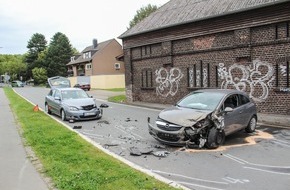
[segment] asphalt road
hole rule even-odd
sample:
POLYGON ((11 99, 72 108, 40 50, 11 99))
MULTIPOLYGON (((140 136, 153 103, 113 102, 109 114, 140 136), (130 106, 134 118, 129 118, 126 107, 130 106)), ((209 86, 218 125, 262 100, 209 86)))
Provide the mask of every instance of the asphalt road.
MULTIPOLYGON (((125 105, 106 102, 110 108, 104 108, 104 116, 99 120, 72 123, 64 122, 73 128, 78 125, 82 127, 76 130, 98 143, 112 152, 140 166, 186 187, 190 189, 207 190, 233 189, 244 190, 254 190, 258 189, 269 190, 281 190, 290 189, 290 130, 287 129, 259 126, 254 134, 248 134, 243 131, 237 133, 226 138, 225 145, 215 150, 205 150, 189 149, 170 147, 165 146, 157 142, 149 135, 147 125, 147 117, 151 117, 152 121, 155 120, 160 110, 125 105), (138 153, 142 152, 141 156, 130 155, 131 152, 138 153), (169 153, 164 157, 158 156, 158 153, 169 153), (150 155, 145 153, 153 151, 150 155)), ((38 104, 40 108, 44 109, 44 99, 49 90, 48 88, 40 88, 26 87, 24 88, 14 88, 17 92, 35 104, 38 104)), ((99 105, 105 101, 96 98, 99 105)))

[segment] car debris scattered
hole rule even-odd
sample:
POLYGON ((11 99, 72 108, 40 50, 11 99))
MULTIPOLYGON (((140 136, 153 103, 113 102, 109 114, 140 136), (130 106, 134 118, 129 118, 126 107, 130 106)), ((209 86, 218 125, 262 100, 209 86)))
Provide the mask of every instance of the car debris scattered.
MULTIPOLYGON (((169 155, 170 153, 169 151, 165 150, 159 151, 161 150, 154 150, 154 146, 142 148, 140 148, 133 146, 135 147, 131 147, 129 148, 130 154, 130 155, 134 156, 149 155, 153 155, 157 157, 165 157, 169 155)), ((146 159, 146 156, 145 157, 146 159)))
POLYGON ((156 151, 158 152, 153 152, 152 154, 157 157, 166 157, 171 153, 168 151, 156 151))
POLYGON ((74 126, 73 129, 81 129, 83 127, 81 126, 74 126))
POLYGON ((104 120, 99 120, 101 121, 96 122, 100 124, 101 123, 108 124, 109 126, 110 123, 108 121, 104 120))
POLYGON ((108 108, 110 106, 108 105, 104 103, 103 103, 99 106, 102 108, 108 108))

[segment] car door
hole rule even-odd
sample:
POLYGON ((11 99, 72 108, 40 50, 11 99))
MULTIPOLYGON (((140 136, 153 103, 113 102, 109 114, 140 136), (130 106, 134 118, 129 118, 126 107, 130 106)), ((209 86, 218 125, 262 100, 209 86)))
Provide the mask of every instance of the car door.
POLYGON ((240 110, 240 118, 241 118, 240 122, 243 128, 245 128, 248 124, 253 113, 251 110, 252 105, 250 99, 246 96, 242 94, 239 94, 239 102, 240 106, 239 104, 240 110))
POLYGON ((231 112, 226 112, 224 115, 224 120, 225 128, 224 128, 226 135, 233 133, 236 131, 241 129, 242 128, 241 121, 242 120, 241 113, 243 113, 241 108, 239 106, 239 98, 238 94, 232 94, 226 98, 223 104, 223 109, 225 109, 227 107, 233 108, 231 112))
POLYGON ((61 95, 59 90, 57 89, 56 89, 53 94, 52 97, 51 106, 51 110, 55 113, 59 115, 60 115, 61 99, 61 95))

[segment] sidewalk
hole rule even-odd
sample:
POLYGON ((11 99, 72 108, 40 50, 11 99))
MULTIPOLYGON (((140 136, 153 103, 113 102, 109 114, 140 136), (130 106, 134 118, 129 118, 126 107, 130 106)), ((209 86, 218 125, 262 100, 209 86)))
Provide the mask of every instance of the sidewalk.
POLYGON ((27 155, 22 141, 20 136, 18 132, 18 127, 15 121, 14 115, 11 111, 9 106, 9 102, 2 88, 0 88, 0 190, 47 190, 49 189, 47 185, 44 181, 31 162, 27 155))

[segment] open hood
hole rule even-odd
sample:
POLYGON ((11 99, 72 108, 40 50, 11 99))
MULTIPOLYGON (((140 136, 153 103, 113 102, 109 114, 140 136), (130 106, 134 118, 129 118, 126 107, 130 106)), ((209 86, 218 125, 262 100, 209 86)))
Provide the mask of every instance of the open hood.
POLYGON ((70 80, 64 77, 59 76, 55 76, 55 77, 48 78, 48 83, 50 87, 50 88, 54 89, 52 88, 66 88, 71 87, 70 82, 70 80))

